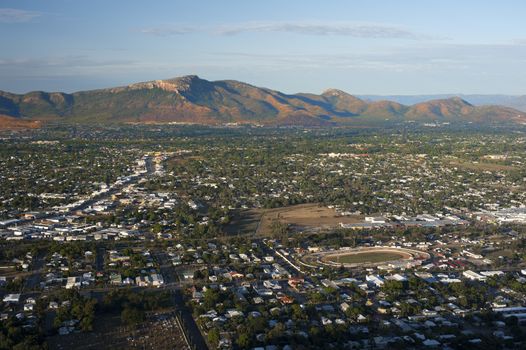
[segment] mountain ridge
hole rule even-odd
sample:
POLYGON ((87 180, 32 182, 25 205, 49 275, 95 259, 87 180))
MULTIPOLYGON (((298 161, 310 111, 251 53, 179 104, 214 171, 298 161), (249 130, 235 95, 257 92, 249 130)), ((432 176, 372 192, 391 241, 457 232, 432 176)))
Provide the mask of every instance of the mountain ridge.
POLYGON ((194 75, 135 83, 123 86, 71 93, 34 91, 24 94, 14 94, 0 90, 0 115, 27 121, 48 121, 57 120, 67 122, 94 123, 167 123, 172 122, 214 125, 232 123, 266 125, 301 125, 316 126, 388 121, 423 121, 427 122, 454 121, 489 123, 526 123, 526 113, 508 107, 498 106, 476 106, 459 97, 432 100, 410 105, 405 105, 391 100, 368 101, 338 89, 327 89, 320 95, 308 93, 286 94, 282 92, 234 80, 209 81, 194 75))
POLYGON ((400 104, 411 105, 431 100, 440 99, 445 99, 457 96, 468 101, 475 106, 492 105, 501 105, 507 107, 516 109, 523 112, 526 112, 526 95, 485 94, 451 94, 407 95, 360 95, 362 94, 356 96, 367 101, 391 100, 400 103, 400 104))

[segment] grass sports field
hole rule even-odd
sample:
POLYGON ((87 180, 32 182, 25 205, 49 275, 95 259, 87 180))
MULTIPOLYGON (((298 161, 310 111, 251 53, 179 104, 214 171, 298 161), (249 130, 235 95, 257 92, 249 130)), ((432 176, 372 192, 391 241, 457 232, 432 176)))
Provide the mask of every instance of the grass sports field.
POLYGON ((392 252, 372 251, 374 252, 358 252, 347 254, 333 255, 324 257, 326 260, 337 263, 348 264, 375 263, 379 263, 389 261, 397 260, 407 258, 407 254, 402 253, 392 252))

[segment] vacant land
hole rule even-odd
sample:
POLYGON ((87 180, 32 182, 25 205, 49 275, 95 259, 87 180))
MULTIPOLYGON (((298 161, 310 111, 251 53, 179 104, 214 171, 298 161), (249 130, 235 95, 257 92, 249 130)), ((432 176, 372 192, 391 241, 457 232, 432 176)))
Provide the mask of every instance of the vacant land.
POLYGON ((248 209, 235 212, 230 222, 224 229, 226 233, 246 235, 253 234, 265 236, 271 233, 272 223, 277 220, 282 223, 287 224, 294 229, 300 230, 316 228, 324 228, 326 229, 338 227, 340 223, 355 223, 362 222, 364 218, 358 215, 348 216, 339 215, 334 208, 329 208, 315 203, 313 204, 304 204, 272 209, 248 209))
POLYGON ((363 221, 363 216, 343 216, 338 214, 334 208, 330 208, 316 204, 304 204, 274 209, 267 210, 262 214, 257 233, 264 235, 270 233, 272 224, 275 220, 292 226, 298 229, 311 228, 333 228, 338 227, 340 223, 357 223, 363 221))
POLYGON ((380 251, 376 252, 359 252, 346 254, 332 255, 325 257, 326 260, 337 263, 348 264, 375 263, 379 263, 389 261, 398 260, 407 257, 407 254, 392 252, 383 252, 380 251))

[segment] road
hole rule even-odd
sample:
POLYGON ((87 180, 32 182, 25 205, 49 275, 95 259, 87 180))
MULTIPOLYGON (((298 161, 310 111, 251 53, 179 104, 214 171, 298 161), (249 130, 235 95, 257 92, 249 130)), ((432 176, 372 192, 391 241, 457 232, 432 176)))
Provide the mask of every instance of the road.
POLYGON ((118 185, 112 185, 112 187, 109 191, 96 195, 76 206, 69 208, 69 210, 61 213, 57 212, 48 212, 45 214, 32 219, 23 219, 14 224, 7 226, 19 226, 27 224, 44 219, 48 219, 54 217, 58 215, 70 215, 75 213, 76 211, 85 209, 92 205, 98 201, 105 199, 118 192, 125 186, 131 184, 138 182, 142 178, 146 176, 151 175, 154 171, 153 161, 152 161, 151 157, 146 157, 145 162, 145 168, 146 172, 141 174, 133 175, 129 175, 129 178, 118 185))
POLYGON ((173 289, 172 293, 174 300, 176 306, 180 312, 181 320, 183 324, 184 330, 191 344, 193 344, 196 350, 208 350, 208 347, 197 325, 194 320, 191 312, 185 304, 183 296, 181 291, 177 289, 173 289))
POLYGON ((95 263, 97 272, 103 272, 104 268, 104 258, 106 250, 103 245, 99 245, 96 250, 96 258, 95 263))
POLYGON ((166 252, 160 251, 156 251, 152 253, 154 257, 159 263, 159 268, 164 280, 165 284, 169 285, 172 284, 177 284, 180 280, 178 276, 176 267, 174 267, 171 261, 169 256, 166 252))
POLYGON ((273 248, 266 243, 261 240, 257 240, 258 244, 262 247, 266 254, 273 256, 274 260, 287 269, 290 273, 292 277, 304 277, 305 273, 301 269, 300 267, 294 265, 291 261, 280 254, 273 248))
POLYGON ((149 157, 145 157, 145 167, 147 171, 148 174, 151 174, 155 171, 152 158, 151 156, 147 156, 149 157))
MULTIPOLYGON (((153 173, 154 167, 153 169, 152 161, 151 157, 147 157, 145 167, 146 173, 135 175, 130 175, 128 179, 124 181, 119 185, 113 185, 112 188, 108 191, 95 196, 79 205, 71 208, 65 215, 71 214, 78 210, 82 210, 90 206, 96 202, 105 199, 118 192, 125 186, 134 183, 138 182, 140 179, 153 173)), ((53 217, 56 213, 48 215, 53 217)))
POLYGON ((33 260, 31 267, 31 273, 25 280, 21 293, 25 291, 31 291, 35 289, 40 286, 40 282, 42 281, 42 276, 43 268, 45 263, 45 259, 46 253, 41 251, 33 260))

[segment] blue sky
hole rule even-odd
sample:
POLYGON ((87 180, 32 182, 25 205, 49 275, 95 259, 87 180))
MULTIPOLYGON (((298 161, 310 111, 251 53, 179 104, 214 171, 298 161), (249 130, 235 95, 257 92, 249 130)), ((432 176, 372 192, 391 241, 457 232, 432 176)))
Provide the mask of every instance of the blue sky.
POLYGON ((327 88, 338 88, 354 94, 426 94, 437 93, 526 94, 526 46, 525 1, 446 0, 408 1, 341 1, 211 0, 207 1, 71 0, 0 0, 0 89, 16 92, 39 90, 69 92, 193 74, 209 80, 234 79, 287 92, 320 92, 327 88))

